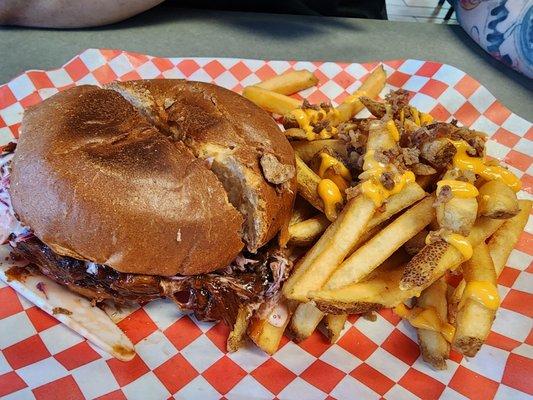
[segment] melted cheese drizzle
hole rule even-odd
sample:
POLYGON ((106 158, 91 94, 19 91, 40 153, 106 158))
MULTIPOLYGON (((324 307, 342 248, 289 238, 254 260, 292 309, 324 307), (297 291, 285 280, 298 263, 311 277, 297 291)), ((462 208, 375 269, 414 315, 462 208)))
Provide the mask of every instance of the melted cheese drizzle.
POLYGON ((453 196, 460 198, 476 198, 479 194, 478 189, 473 185, 471 183, 462 181, 444 179, 437 182, 437 189, 436 194, 438 195, 442 189, 443 186, 449 186, 451 190, 453 196))
POLYGON ((343 202, 343 197, 340 191, 338 186, 330 179, 324 178, 319 182, 317 190, 318 194, 323 201, 324 205, 324 211, 326 216, 328 220, 333 221, 337 218, 337 214, 336 205, 343 202))
POLYGON ((320 153, 321 162, 317 173, 322 179, 319 183, 317 191, 324 204, 324 211, 327 218, 331 221, 335 220, 337 216, 336 205, 339 203, 343 203, 343 197, 342 193, 347 189, 349 183, 352 179, 351 173, 343 163, 334 157, 326 153, 320 153))
POLYGON ((323 177, 327 170, 334 167, 341 177, 349 181, 352 179, 351 174, 347 167, 340 161, 334 157, 324 152, 320 154, 321 160, 320 169, 319 167, 318 176, 323 177))
POLYGON ((411 114, 416 125, 420 126, 421 124, 419 113, 419 112, 416 107, 410 107, 411 114))
POLYGON ((463 296, 460 304, 459 309, 463 306, 467 299, 471 299, 481 304, 487 308, 491 310, 495 310, 499 307, 500 301, 499 295, 497 289, 493 283, 485 281, 472 281, 468 282, 463 293, 463 296))
POLYGON ((461 253, 465 260, 465 261, 471 258, 473 253, 473 249, 471 244, 466 237, 456 233, 450 233, 442 236, 442 239, 455 248, 461 253))
POLYGON ((387 171, 387 166, 379 162, 375 158, 375 150, 368 150, 364 157, 364 165, 365 171, 360 175, 360 179, 366 179, 361 185, 361 189, 362 193, 371 199, 377 207, 381 206, 385 200, 391 196, 400 192, 406 185, 415 181, 415 174, 411 171, 406 171, 402 174, 397 173, 393 174, 394 187, 390 190, 387 189, 381 184, 380 179, 382 174, 387 171))
POLYGON ((467 154, 467 150, 471 147, 468 143, 463 140, 455 141, 450 142, 456 147, 457 151, 453 159, 453 166, 459 169, 471 171, 479 175, 486 180, 500 180, 516 192, 518 192, 521 188, 521 182, 513 173, 506 169, 495 165, 487 165, 486 160, 479 157, 473 157, 467 154))
POLYGON ((402 303, 394 308, 395 313, 401 317, 407 319, 414 328, 425 329, 441 333, 446 340, 451 343, 455 332, 455 327, 449 323, 441 321, 435 309, 433 308, 427 308, 415 307, 412 309, 408 308, 402 303))
POLYGON ((433 122, 434 120, 434 118, 429 114, 425 113, 421 112, 423 113, 420 113, 420 120, 421 126, 424 126, 429 124, 433 122))
POLYGON ((330 126, 330 132, 324 129, 318 133, 314 133, 312 124, 314 124, 325 119, 331 120, 337 118, 339 114, 339 110, 332 108, 327 112, 322 109, 318 110, 308 109, 293 109, 290 113, 296 120, 300 128, 304 130, 308 140, 324 139, 328 139, 337 134, 338 130, 336 127, 330 126))
POLYGON ((400 140, 400 134, 398 130, 394 121, 392 120, 390 120, 386 122, 386 127, 392 139, 397 142, 400 140))

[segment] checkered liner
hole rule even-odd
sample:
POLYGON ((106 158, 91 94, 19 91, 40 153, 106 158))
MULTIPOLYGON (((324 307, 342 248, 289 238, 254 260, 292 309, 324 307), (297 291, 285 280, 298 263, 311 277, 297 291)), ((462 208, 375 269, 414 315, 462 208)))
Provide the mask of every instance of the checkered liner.
MULTIPOLYGON (((467 360, 453 350, 446 371, 435 371, 422 361, 413 329, 389 310, 382 311, 375 322, 351 316, 342 338, 331 346, 319 332, 297 345, 284 338, 277 353, 271 358, 251 345, 233 354, 225 353, 225 341, 229 329, 222 324, 203 323, 180 313, 169 301, 156 301, 137 309, 119 324, 135 345, 138 356, 127 364, 113 359, 15 293, 0 281, 0 397, 50 399, 54 398, 159 399, 173 398, 226 399, 358 399, 471 398, 526 399, 533 394, 532 274, 532 226, 531 219, 498 282, 502 304, 487 342, 475 358, 467 360)), ((145 78, 182 78, 212 82, 239 92, 243 87, 287 70, 304 68, 314 71, 320 80, 318 88, 307 89, 302 95, 314 102, 332 99, 337 103, 356 88, 377 63, 356 64, 323 62, 302 62, 199 58, 160 58, 114 50, 90 49, 75 57, 60 69, 49 71, 28 71, 0 88, 0 145, 17 138, 23 110, 60 90, 76 85, 145 78)), ((533 125, 513 114, 472 77, 449 65, 417 60, 397 60, 384 63, 388 76, 387 90, 401 87, 414 92, 413 105, 441 120, 452 118, 490 135, 489 154, 503 160, 522 180, 525 189, 520 196, 531 197, 533 184, 532 151, 533 125)))

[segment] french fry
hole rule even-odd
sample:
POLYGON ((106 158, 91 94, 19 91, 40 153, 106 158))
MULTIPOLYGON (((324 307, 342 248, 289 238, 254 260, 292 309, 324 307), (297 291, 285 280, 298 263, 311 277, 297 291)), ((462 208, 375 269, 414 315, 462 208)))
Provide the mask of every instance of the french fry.
MULTIPOLYGON (((419 292, 441 277, 447 270, 452 269, 460 265, 466 259, 461 252, 451 245, 444 241, 439 241, 425 246, 407 265, 400 283, 401 290, 410 290, 418 288, 419 292)), ((468 242, 474 247, 489 237, 503 224, 503 220, 497 220, 484 217, 479 217, 467 238, 468 242)))
POLYGON ((344 327, 347 319, 347 314, 337 314, 339 315, 331 314, 327 314, 323 319, 324 324, 326 331, 326 335, 332 344, 337 342, 344 327))
MULTIPOLYGON (((394 215, 418 201, 422 199, 426 194, 422 188, 414 182, 406 186, 401 192, 390 197, 385 204, 383 210, 376 212, 368 224, 366 230, 362 235, 354 247, 350 250, 350 254, 357 249, 360 244, 364 243, 378 232, 381 224, 389 219, 394 215)), ((329 220, 321 216, 317 216, 309 219, 307 223, 293 229, 289 228, 289 243, 291 244, 294 235, 294 245, 305 245, 315 242, 330 224, 329 220)))
POLYGON ((287 313, 287 317, 282 324, 278 324, 274 325, 269 322, 269 316, 262 318, 255 316, 250 323, 247 333, 250 338, 261 350, 270 355, 274 354, 277 350, 282 337, 290 319, 291 307, 283 303, 282 303, 271 312, 279 312, 278 307, 281 307, 282 311, 287 313))
POLYGON ((416 183, 410 183, 403 188, 402 191, 388 198, 382 210, 376 211, 376 212, 366 228, 371 229, 390 219, 393 216, 399 212, 412 205, 426 196, 426 194, 422 188, 416 183))
POLYGON ((346 286, 338 289, 314 291, 309 293, 309 297, 314 300, 317 308, 326 313, 339 314, 359 314, 378 310, 382 308, 392 308, 416 295, 421 292, 418 288, 406 290, 400 290, 399 285, 402 276, 405 263, 408 259, 405 253, 400 251, 386 260, 386 262, 372 273, 367 280, 346 286))
MULTIPOLYGON (((449 359, 450 346, 441 332, 426 329, 416 328, 417 332, 421 351, 424 360, 434 367, 435 369, 442 370, 446 369, 446 359, 449 359)), ((434 309, 440 320, 444 322, 447 321, 447 301, 446 297, 447 285, 444 279, 440 278, 421 293, 420 297, 416 301, 417 306, 426 309, 430 308, 434 309)))
POLYGON ((425 240, 428 234, 428 229, 424 229, 410 239, 404 244, 404 248, 407 253, 412 256, 416 254, 421 251, 421 250, 425 245, 425 240))
POLYGON ((436 178, 434 175, 417 175, 416 180, 416 181, 424 190, 428 190, 435 184, 436 178))
POLYGON ((319 79, 308 70, 297 70, 295 71, 289 71, 261 82, 255 85, 257 87, 285 95, 290 95, 311 87, 317 85, 319 79))
MULTIPOLYGON (((437 219, 440 227, 453 232, 466 236, 470 231, 476 220, 478 209, 477 197, 469 198, 463 198, 458 196, 454 196, 445 202, 437 202, 435 207, 437 219)), ((450 170, 444 175, 443 179, 454 180, 457 176, 454 170, 450 170)), ((437 190, 437 198, 438 196, 438 189, 437 190)))
POLYGON ((307 140, 307 136, 306 132, 302 129, 298 128, 291 128, 287 129, 283 132, 288 140, 298 141, 307 140))
POLYGON ((492 180, 482 185, 479 189, 479 194, 478 198, 479 204, 479 214, 485 216, 492 218, 507 219, 516 215, 520 210, 516 194, 509 186, 502 182, 497 180, 492 180))
POLYGON ((329 276, 343 260, 357 241, 374 213, 375 207, 374 203, 365 196, 358 196, 348 202, 339 216, 328 228, 318 241, 297 265, 295 271, 286 282, 283 288, 284 295, 290 299, 307 302, 307 292, 321 288, 329 276))
POLYGON ((292 316, 289 327, 289 328, 296 342, 302 341, 309 337, 314 332, 324 315, 321 311, 317 309, 313 303, 308 302, 306 303, 300 303, 292 316))
POLYGON ((387 112, 387 108, 384 102, 382 102, 376 101, 370 98, 365 96, 361 96, 360 99, 366 109, 374 116, 379 119, 383 118, 386 114, 387 112))
POLYGON ((439 203, 435 208, 438 222, 441 228, 466 236, 469 232, 476 220, 478 204, 476 198, 462 198, 454 197, 445 203, 439 203))
POLYGON ((236 321, 228 337, 227 342, 227 352, 235 352, 241 347, 245 337, 249 322, 250 318, 250 310, 246 307, 240 307, 237 316, 236 321))
POLYGON ((290 142, 295 152, 304 162, 308 163, 312 160, 315 155, 325 148, 328 148, 339 154, 344 157, 347 157, 347 149, 346 144, 343 140, 337 139, 323 139, 319 140, 309 141, 305 140, 297 141, 290 142))
MULTIPOLYGON (((455 322, 456 330, 452 346, 465 355, 471 357, 475 356, 481 347, 489 333, 496 313, 496 308, 491 309, 473 299, 468 297, 468 290, 464 290, 463 295, 459 304, 455 322)), ((466 287, 471 283, 477 284, 482 283, 490 285, 496 290, 496 284, 497 276, 488 246, 482 241, 474 250, 472 258, 464 263, 462 266, 464 282, 466 287)))
POLYGON ((320 234, 326 230, 330 223, 328 219, 323 214, 319 215, 293 225, 289 227, 289 237, 288 242, 290 245, 301 246, 309 246, 317 239, 320 234))
POLYGON ((448 320, 451 324, 455 325, 459 304, 461 300, 464 290, 466 286, 466 282, 463 280, 461 280, 456 288, 451 288, 453 289, 448 299, 448 320))
POLYGON ((310 204, 306 200, 299 196, 297 196, 295 202, 289 222, 289 226, 293 225, 306 220, 316 214, 316 209, 310 204))
POLYGON ((243 89, 242 95, 266 111, 277 114, 284 115, 301 106, 302 102, 294 98, 268 90, 255 86, 248 86, 243 89))
POLYGON ((488 245, 491 256, 493 260, 497 276, 500 275, 512 250, 516 244, 527 223, 533 202, 529 200, 519 200, 520 212, 515 216, 504 223, 488 241, 488 245))
POLYGON ((338 112, 336 116, 331 119, 332 126, 335 126, 341 123, 349 120, 364 108, 363 104, 360 100, 361 95, 371 98, 376 98, 384 87, 386 79, 386 74, 382 65, 380 65, 372 71, 372 72, 363 83, 359 89, 345 99, 336 109, 338 112))
POLYGON ((319 195, 317 189, 321 179, 298 155, 295 155, 296 163, 297 183, 298 193, 319 211, 323 211, 323 202, 319 195))
MULTIPOLYGON (((377 207, 373 201, 367 195, 362 194, 348 201, 338 218, 332 223, 321 237, 297 265, 291 277, 286 282, 283 289, 286 298, 303 302, 307 302, 307 293, 312 290, 318 290, 323 286, 329 277, 355 246, 364 232, 377 207)), ((367 142, 367 154, 371 154, 375 151, 382 151, 395 148, 397 145, 382 121, 373 121, 369 127, 369 134, 367 142)), ((363 165, 364 171, 361 176, 371 168, 372 158, 366 156, 363 165)), ((297 156, 297 172, 299 162, 297 156)), ((300 160, 300 164, 306 164, 300 160)))
POLYGON ((331 276, 325 285, 325 289, 333 289, 342 287, 350 284, 359 282, 382 263, 408 240, 419 232, 433 220, 433 207, 434 197, 428 197, 413 206, 377 234, 357 250, 339 266, 331 276))

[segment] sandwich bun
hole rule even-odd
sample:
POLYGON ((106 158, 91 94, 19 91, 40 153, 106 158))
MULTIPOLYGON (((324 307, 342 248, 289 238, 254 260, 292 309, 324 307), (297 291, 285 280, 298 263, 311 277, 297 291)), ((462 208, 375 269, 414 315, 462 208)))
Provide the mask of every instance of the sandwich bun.
POLYGON ((153 80, 115 83, 103 89, 95 86, 79 86, 61 92, 26 111, 23 118, 20 137, 12 163, 10 193, 14 210, 21 222, 30 227, 36 236, 58 254, 106 265, 120 272, 166 276, 203 274, 227 266, 245 247, 254 252, 272 239, 289 217, 295 195, 294 152, 278 126, 267 113, 237 94, 214 85, 180 80, 153 80))

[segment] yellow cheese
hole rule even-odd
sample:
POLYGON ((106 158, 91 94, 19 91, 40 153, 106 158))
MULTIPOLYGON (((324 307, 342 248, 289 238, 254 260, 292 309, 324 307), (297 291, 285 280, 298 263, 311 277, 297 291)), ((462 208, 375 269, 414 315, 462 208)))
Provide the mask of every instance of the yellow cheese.
POLYGON ((390 120, 386 122, 386 127, 392 139, 397 142, 400 138, 400 134, 393 120, 390 120))
POLYGON ((445 340, 451 343, 455 334, 455 327, 451 324, 447 322, 441 325, 441 334, 444 336, 445 340))
POLYGON ((408 320, 413 327, 421 329, 425 329, 441 333, 448 342, 451 342, 455 333, 455 329, 453 325, 442 321, 434 308, 427 308, 415 307, 412 309, 408 308, 402 303, 394 308, 394 312, 401 317, 408 320))
POLYGON ((472 281, 468 282, 463 293, 462 302, 461 300, 460 309, 464 303, 465 299, 472 299, 483 305, 487 308, 491 310, 495 310, 499 307, 500 301, 499 295, 497 289, 493 283, 485 281, 472 281))
POLYGON ((461 198, 473 198, 477 197, 479 193, 477 188, 473 185, 471 183, 462 181, 445 179, 437 182, 437 196, 441 190, 443 186, 450 186, 451 190, 453 196, 461 198))
POLYGON ((415 124, 420 126, 421 123, 419 113, 416 107, 410 107, 411 114, 414 122, 415 122, 415 124))
POLYGON ((466 237, 463 236, 456 233, 445 234, 442 238, 449 244, 454 247, 462 254, 465 259, 465 261, 471 258, 473 253, 472 245, 471 244, 466 237))
POLYGON ((500 180, 510 187, 516 192, 520 191, 521 185, 520 181, 511 171, 496 165, 488 165, 484 159, 479 157, 473 157, 467 154, 467 150, 471 147, 463 139, 458 141, 451 141, 454 146, 456 147, 457 151, 453 159, 453 166, 459 169, 471 171, 479 175, 486 180, 500 180))
POLYGON ((394 182, 394 187, 390 190, 386 189, 380 182, 380 177, 383 172, 378 170, 372 171, 371 177, 363 182, 361 185, 361 189, 362 193, 371 199, 377 207, 381 206, 385 200, 391 196, 400 192, 406 185, 415 181, 415 176, 413 172, 407 171, 400 175, 396 174, 393 178, 394 182))
POLYGON ((329 168, 334 168, 339 173, 341 177, 349 181, 352 179, 351 174, 347 167, 340 161, 334 157, 324 152, 320 154, 321 159, 321 163, 319 169, 318 174, 320 177, 324 177, 324 175, 329 168))
POLYGON ((432 123, 434 119, 433 118, 430 114, 425 113, 421 112, 423 113, 420 113, 420 122, 422 126, 428 125, 428 124, 432 123))
POLYGON ((314 132, 312 125, 325 119, 331 120, 337 117, 339 113, 338 109, 332 108, 327 112, 322 109, 317 110, 311 109, 302 109, 298 108, 291 111, 290 113, 295 119, 301 129, 305 131, 308 140, 324 139, 328 139, 337 134, 339 129, 330 125, 329 130, 323 129, 318 133, 314 132))
POLYGON ((333 221, 337 218, 337 212, 336 205, 343 202, 343 197, 338 187, 331 179, 323 179, 319 182, 317 191, 324 204, 324 211, 328 220, 333 221))

